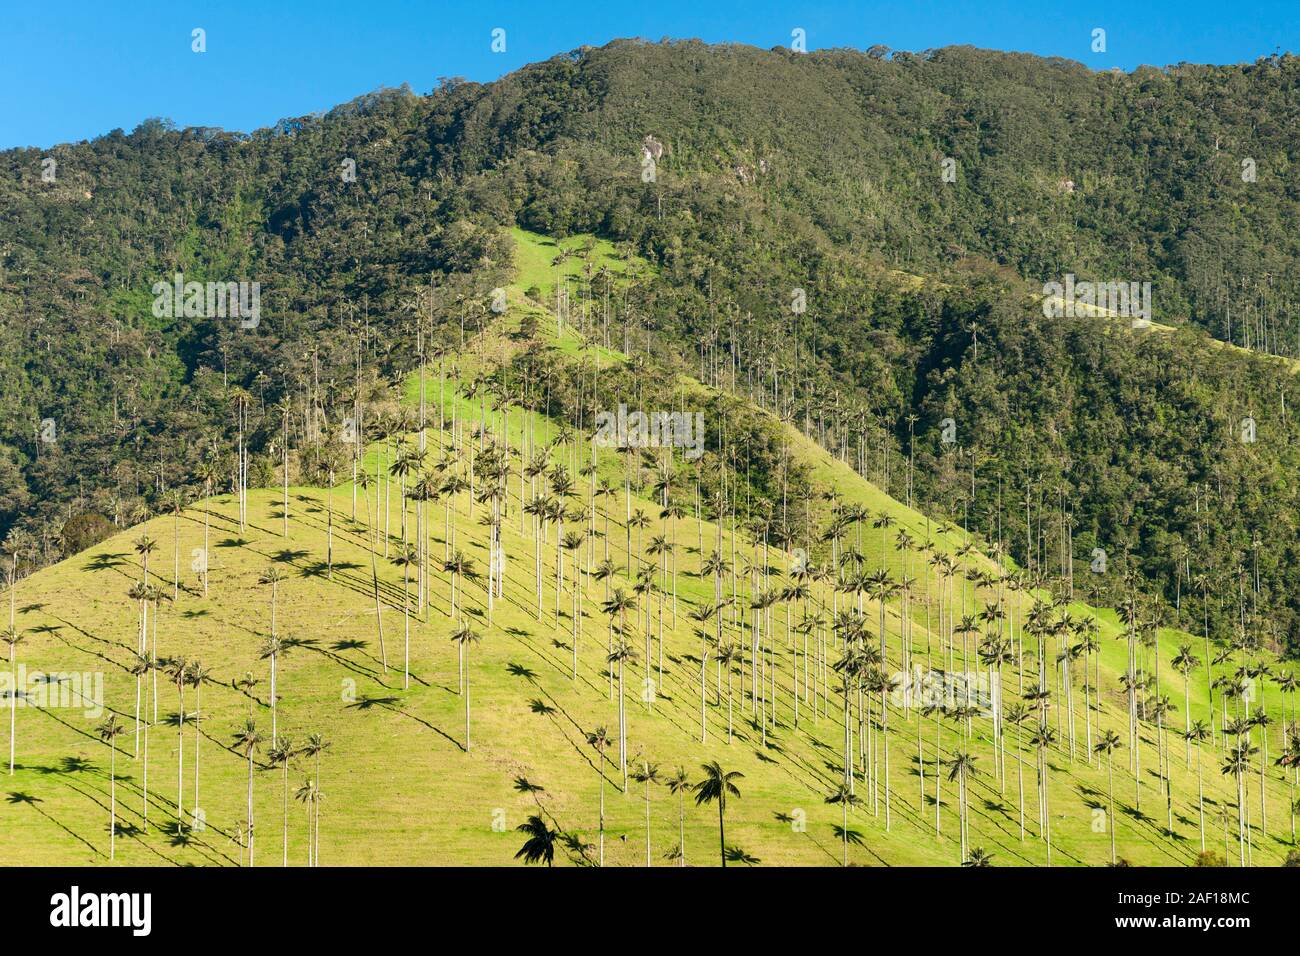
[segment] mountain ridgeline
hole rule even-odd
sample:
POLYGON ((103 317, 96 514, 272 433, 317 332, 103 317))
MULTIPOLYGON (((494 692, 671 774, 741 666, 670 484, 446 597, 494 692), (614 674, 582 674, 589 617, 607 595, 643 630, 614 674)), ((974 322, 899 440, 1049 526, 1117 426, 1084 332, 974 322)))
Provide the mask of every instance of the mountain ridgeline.
MULTIPOLYGON (((241 428, 253 483, 274 484, 284 460, 298 481, 319 481, 347 460, 340 434, 359 405, 380 404, 415 363, 426 321, 439 350, 488 312, 491 291, 514 277, 509 228, 607 239, 630 268, 617 284, 606 268, 578 272, 565 307, 600 313, 605 330, 650 367, 687 368, 788 418, 896 497, 971 529, 1040 579, 1071 578, 1113 604, 1136 589, 1159 596, 1181 626, 1280 649, 1300 647, 1299 429, 1294 412, 1300 317, 1296 312, 1300 60, 1288 55, 1232 67, 1184 65, 1099 74, 1072 62, 954 47, 922 53, 761 50, 738 46, 622 41, 558 56, 486 85, 446 79, 428 96, 393 89, 247 135, 152 121, 84 143, 0 153, 0 525, 26 565, 51 561, 164 504, 168 491, 228 476, 241 428), (1094 317, 1045 317, 1038 301, 1044 283, 1066 277, 1152 284, 1155 329, 1094 317), (154 309, 154 283, 185 280, 260 283, 258 323, 154 309)), ((524 399, 551 414, 591 422, 591 409, 562 406, 535 380, 524 399)), ((778 486, 754 474, 756 512, 778 486)), ((705 446, 720 448, 715 420, 705 446)))

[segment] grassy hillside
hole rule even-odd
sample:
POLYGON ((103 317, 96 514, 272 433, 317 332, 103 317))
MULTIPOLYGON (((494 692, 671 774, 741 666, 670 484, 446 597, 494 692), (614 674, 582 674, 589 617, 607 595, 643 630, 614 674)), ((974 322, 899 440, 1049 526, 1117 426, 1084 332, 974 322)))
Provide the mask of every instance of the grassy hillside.
MULTIPOLYGON (((331 744, 320 758, 320 863, 329 864, 507 864, 525 839, 513 829, 534 813, 575 839, 557 852, 557 864, 598 859, 598 809, 604 792, 606 866, 645 862, 645 786, 624 780, 618 761, 618 672, 607 663, 610 618, 599 609, 608 584, 583 573, 576 678, 573 674, 573 567, 591 571, 606 553, 621 568, 608 585, 631 590, 648 541, 663 534, 676 544, 677 592, 641 598, 629 642, 642 659, 624 666, 629 771, 648 760, 666 777, 680 764, 694 782, 707 760, 744 774, 726 813, 726 842, 738 864, 837 865, 843 855, 842 805, 826 802, 843 778, 844 728, 836 633, 815 625, 811 666, 801 636, 786 627, 804 608, 777 603, 762 631, 776 665, 774 725, 754 720, 747 660, 722 673, 710 648, 706 674, 706 741, 700 741, 700 639, 689 614, 713 599, 714 581, 701 565, 720 541, 740 600, 724 612, 727 638, 749 650, 752 592, 784 586, 794 557, 696 516, 688 483, 676 492, 688 516, 665 522, 649 489, 624 500, 624 456, 602 450, 592 481, 609 480, 616 493, 598 498, 593 535, 565 560, 564 594, 555 602, 556 528, 541 541, 544 607, 536 607, 534 520, 520 509, 535 489, 520 477, 525 436, 540 449, 560 437, 559 424, 513 407, 485 422, 512 457, 503 519, 504 593, 489 612, 483 576, 489 562, 484 506, 463 490, 451 497, 455 547, 473 561, 479 577, 458 580, 463 618, 482 635, 467 663, 472 747, 467 751, 449 575, 440 564, 451 550, 445 497, 428 505, 422 526, 429 549, 428 608, 417 613, 417 586, 394 561, 404 537, 397 479, 364 489, 290 487, 286 537, 280 488, 252 490, 242 527, 235 495, 217 495, 142 524, 19 582, 15 599, 18 664, 48 673, 100 672, 106 707, 126 725, 116 759, 119 828, 115 860, 121 864, 234 865, 247 857, 240 840, 250 766, 234 735, 250 714, 267 740, 252 755, 256 865, 280 864, 286 773, 268 758, 272 722, 299 745, 318 732, 331 744), (157 675, 157 719, 148 730, 148 823, 145 827, 145 734, 136 749, 134 656, 141 608, 127 593, 146 573, 133 544, 144 534, 155 540, 147 575, 165 596, 149 628, 158 658, 200 659, 209 672, 200 704, 185 690, 183 739, 178 734, 179 694, 165 672, 157 675), (274 565, 286 574, 276 589, 276 632, 291 646, 277 658, 278 705, 273 719, 263 644, 271 632, 272 588, 258 581, 274 565), (602 759, 585 738, 602 724, 614 742, 602 759), (206 543, 210 566, 207 596, 193 558, 206 543), (383 646, 377 630, 372 560, 382 607, 383 646), (648 525, 628 531, 626 515, 646 513, 648 525), (409 605, 409 687, 403 671, 409 605), (177 834, 178 785, 186 828, 177 834)), ((856 778, 857 804, 848 809, 848 861, 865 865, 954 865, 960 862, 958 789, 944 767, 936 837, 935 739, 945 762, 960 748, 976 758, 968 795, 970 842, 1002 865, 1046 863, 1047 849, 1037 830, 1035 752, 1007 726, 1005 778, 994 774, 993 720, 925 714, 891 698, 887 733, 872 735, 879 785, 856 778)), ((0 804, 0 863, 103 864, 109 853, 110 750, 94 732, 101 719, 78 706, 21 706, 16 712, 16 767, 0 804)), ((967 540, 890 498, 795 430, 784 436, 821 488, 892 522, 850 521, 841 544, 859 549, 864 568, 916 579, 907 597, 886 600, 887 671, 899 671, 906 632, 916 667, 984 671, 958 639, 945 663, 940 579, 916 552, 897 548, 900 531, 953 557, 967 540)), ((1058 681, 1047 721, 1062 732, 1046 752, 1053 864, 1104 864, 1110 859, 1106 767, 1085 748, 1105 727, 1125 738, 1127 643, 1116 613, 1075 602, 1059 609, 1098 621, 1100 697, 1085 711, 1081 675, 1073 671, 1074 754, 1058 681)), ((1140 806, 1127 748, 1114 753, 1118 855, 1140 865, 1189 865, 1200 851, 1195 754, 1170 734, 1173 837, 1157 773, 1157 725, 1142 721, 1140 806)), ((450 470, 466 476, 483 405, 460 388, 482 357, 460 356, 460 382, 427 376, 429 463, 460 451, 450 470)), ((720 856, 717 809, 651 786, 651 861, 664 866, 682 831, 688 864, 714 865, 720 856)), ((1282 696, 1271 681, 1262 685, 1268 713, 1267 833, 1261 832, 1259 756, 1249 779, 1254 864, 1278 864, 1290 847, 1289 787, 1273 763, 1281 741, 1282 696)), ((1237 860, 1235 780, 1222 774, 1222 734, 1202 747, 1208 846, 1237 860)), ((1002 688, 1008 704, 1037 681, 1033 642, 1022 626, 1033 595, 1008 597, 1008 636, 1024 650, 1023 667, 1004 666, 1002 688)), ((1170 663, 1185 640, 1205 656, 1202 640, 1165 628, 1145 658, 1159 662, 1159 690, 1177 706, 1167 720, 1183 728, 1183 678, 1170 663)), ((959 618, 998 601, 1001 584, 968 584, 968 574, 998 569, 987 555, 957 557, 950 598, 959 618)), ((307 863, 309 808, 292 795, 317 766, 301 754, 288 763, 288 861, 307 863)), ((570 467, 574 507, 590 501, 589 442, 550 446, 549 461, 570 467)), ((523 310, 519 287, 541 284, 550 266, 524 242, 509 323, 523 310)), ((1191 717, 1210 720, 1204 659, 1189 675, 1191 717)), ((808 609, 846 608, 857 598, 814 583, 808 609)), ((862 596, 866 643, 875 643, 879 605, 862 596)), ((392 449, 373 446, 363 470, 387 473, 392 449)), ((155 707, 152 676, 146 678, 146 725, 155 707)), ((416 507, 409 505, 405 539, 415 540, 416 507)), ((1223 675, 1245 657, 1237 655, 1214 671, 1223 675)))

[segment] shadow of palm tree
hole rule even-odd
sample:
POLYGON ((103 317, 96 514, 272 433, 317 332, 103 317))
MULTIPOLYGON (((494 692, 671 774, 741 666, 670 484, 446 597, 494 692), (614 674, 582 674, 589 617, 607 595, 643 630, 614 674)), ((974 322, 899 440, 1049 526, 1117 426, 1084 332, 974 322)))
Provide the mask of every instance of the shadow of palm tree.
POLYGON ((83 570, 94 572, 110 570, 124 566, 128 563, 125 559, 127 553, 102 553, 92 556, 83 567, 83 570))
POLYGON ((397 705, 399 698, 395 697, 378 697, 364 696, 356 701, 347 705, 350 708, 364 711, 369 710, 375 707, 392 707, 397 705))
POLYGON ((865 841, 861 832, 853 829, 851 827, 846 830, 841 824, 832 824, 832 829, 837 840, 843 841, 846 839, 851 844, 855 846, 865 846, 865 841))
POLYGON ((44 800, 26 792, 16 791, 7 794, 6 800, 9 804, 19 806, 24 805, 32 807, 36 812, 90 849, 95 855, 102 855, 101 851, 83 837, 75 832, 39 806, 44 800))
POLYGON ((742 863, 748 866, 754 866, 761 863, 761 859, 748 853, 738 846, 731 846, 726 849, 726 860, 730 863, 742 863))
POLYGON ((511 662, 506 669, 512 676, 521 677, 531 682, 535 682, 537 674, 522 664, 515 662, 511 662))

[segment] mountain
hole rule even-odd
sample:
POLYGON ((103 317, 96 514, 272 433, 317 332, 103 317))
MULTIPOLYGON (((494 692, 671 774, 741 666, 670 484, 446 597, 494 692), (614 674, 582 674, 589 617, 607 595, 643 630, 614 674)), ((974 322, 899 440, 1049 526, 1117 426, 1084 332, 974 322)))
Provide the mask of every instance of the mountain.
MULTIPOLYGON (((663 765, 736 764, 751 788, 734 804, 736 861, 815 862, 837 847, 782 844, 793 821, 856 813, 868 863, 959 862, 981 844, 1005 862, 1046 862, 1046 846, 1009 838, 1011 770, 1048 775, 1047 808, 1064 862, 1108 862, 1094 827, 1109 778, 1087 755, 1092 729, 1115 730, 1126 860, 1191 863, 1201 848, 1194 747, 1169 739, 1200 717, 1208 813, 1240 812, 1242 837, 1223 851, 1281 863, 1294 773, 1273 763, 1291 745, 1289 660, 1300 646, 1300 424, 1293 413, 1300 329, 1294 318, 1296 58, 1098 74, 1069 62, 962 48, 890 54, 619 41, 558 56, 485 85, 446 78, 427 96, 391 89, 249 134, 151 121, 80 144, 0 153, 0 520, 20 660, 53 672, 104 671, 106 705, 134 720, 133 637, 143 609, 159 626, 159 658, 203 657, 216 837, 127 834, 117 848, 131 859, 238 860, 242 762, 230 735, 250 715, 268 735, 267 565, 283 568, 284 708, 290 731, 338 741, 323 763, 322 860, 503 861, 519 847, 513 820, 530 807, 561 832, 587 839, 604 763, 583 742, 601 721, 618 733, 605 667, 610 635, 592 542, 603 536, 641 615, 659 605, 635 569, 652 539, 682 560, 680 614, 664 628, 665 681, 655 708, 636 699, 632 739, 663 765), (847 775, 835 687, 903 680, 923 639, 926 672, 981 675, 1015 643, 1015 702, 1030 706, 1019 742, 976 691, 927 714, 892 698, 877 731, 877 690, 862 693, 861 742, 889 743, 902 822, 824 801, 847 775), (460 519, 423 529, 433 608, 412 627, 413 686, 395 684, 398 622, 404 639, 400 498, 414 486, 460 519), (743 746, 692 742, 700 658, 731 647, 742 684, 756 656, 775 661, 769 694, 736 689, 743 746), (910 790, 918 734, 946 760, 974 756, 972 839, 957 848, 923 833, 934 806, 910 790), (689 454, 608 455, 584 475, 619 412, 676 413, 689 454), (483 751, 460 755, 460 672, 448 639, 468 616, 484 641, 467 649, 482 697, 483 751), (492 542, 478 467, 509 470, 500 540, 509 570, 489 625, 483 587, 492 542), (828 713, 794 727, 794 670, 806 621, 828 713), (189 567, 203 520, 216 537, 208 596, 167 581, 167 561, 189 567), (130 545, 144 534, 159 544, 149 582, 173 595, 156 617, 127 592, 147 578, 130 545), (1151 312, 1066 304, 1089 281, 1132 292, 1151 312), (451 612, 450 529, 481 576, 461 581, 468 610, 451 612), (576 683, 563 683, 575 602, 585 616, 576 683), (352 493, 358 443, 385 503, 352 493), (574 543, 580 507, 611 523, 574 543), (484 793, 511 825, 480 832, 484 793), (1028 763, 994 769, 993 735, 1028 763), (334 576, 319 509, 337 521, 334 576), (456 807, 456 824, 419 827, 440 806, 456 807), (582 588, 553 577, 577 558, 582 588), (378 607, 389 661, 376 668, 378 607), (664 493, 684 511, 663 525, 664 493), (1249 764, 1250 788, 1223 763, 1249 764), (411 456, 421 426, 429 455, 411 456)), ((58 859, 99 860, 104 751, 88 718, 23 708, 16 722, 32 744, 6 815, 58 859)), ((264 746, 251 762, 262 827, 277 795, 264 746)), ((712 739, 725 727, 720 668, 703 704, 712 739)), ((132 759, 122 795, 142 803, 143 764, 132 759)), ((685 842, 707 848, 713 822, 700 814, 685 842)), ((674 821, 651 817, 667 850, 674 821)), ((316 765, 293 758, 297 782, 316 765)))

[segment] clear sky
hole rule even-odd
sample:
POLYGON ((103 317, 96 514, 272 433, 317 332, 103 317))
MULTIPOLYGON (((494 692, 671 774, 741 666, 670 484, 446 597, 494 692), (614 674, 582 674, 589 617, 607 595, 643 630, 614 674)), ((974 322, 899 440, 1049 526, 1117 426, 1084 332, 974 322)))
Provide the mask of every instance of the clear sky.
POLYGON ((1140 0, 1085 2, 943 0, 939 2, 768 2, 764 0, 608 0, 435 2, 372 0, 233 0, 193 4, 180 0, 62 0, 49 4, 24 0, 0 0, 0 148, 47 145, 93 137, 119 127, 129 131, 148 116, 170 117, 179 126, 214 126, 246 131, 336 105, 377 87, 409 83, 416 92, 428 92, 442 75, 489 81, 522 65, 586 44, 600 45, 616 37, 679 38, 742 42, 762 47, 790 44, 796 27, 805 31, 807 48, 885 46, 914 51, 956 44, 1068 57, 1098 69, 1187 62, 1236 63, 1281 51, 1300 52, 1300 0, 1140 0), (1106 52, 1092 52, 1092 31, 1105 29, 1106 52), (206 53, 193 52, 192 30, 205 31, 206 53), (492 51, 492 31, 505 30, 505 52, 492 51))

